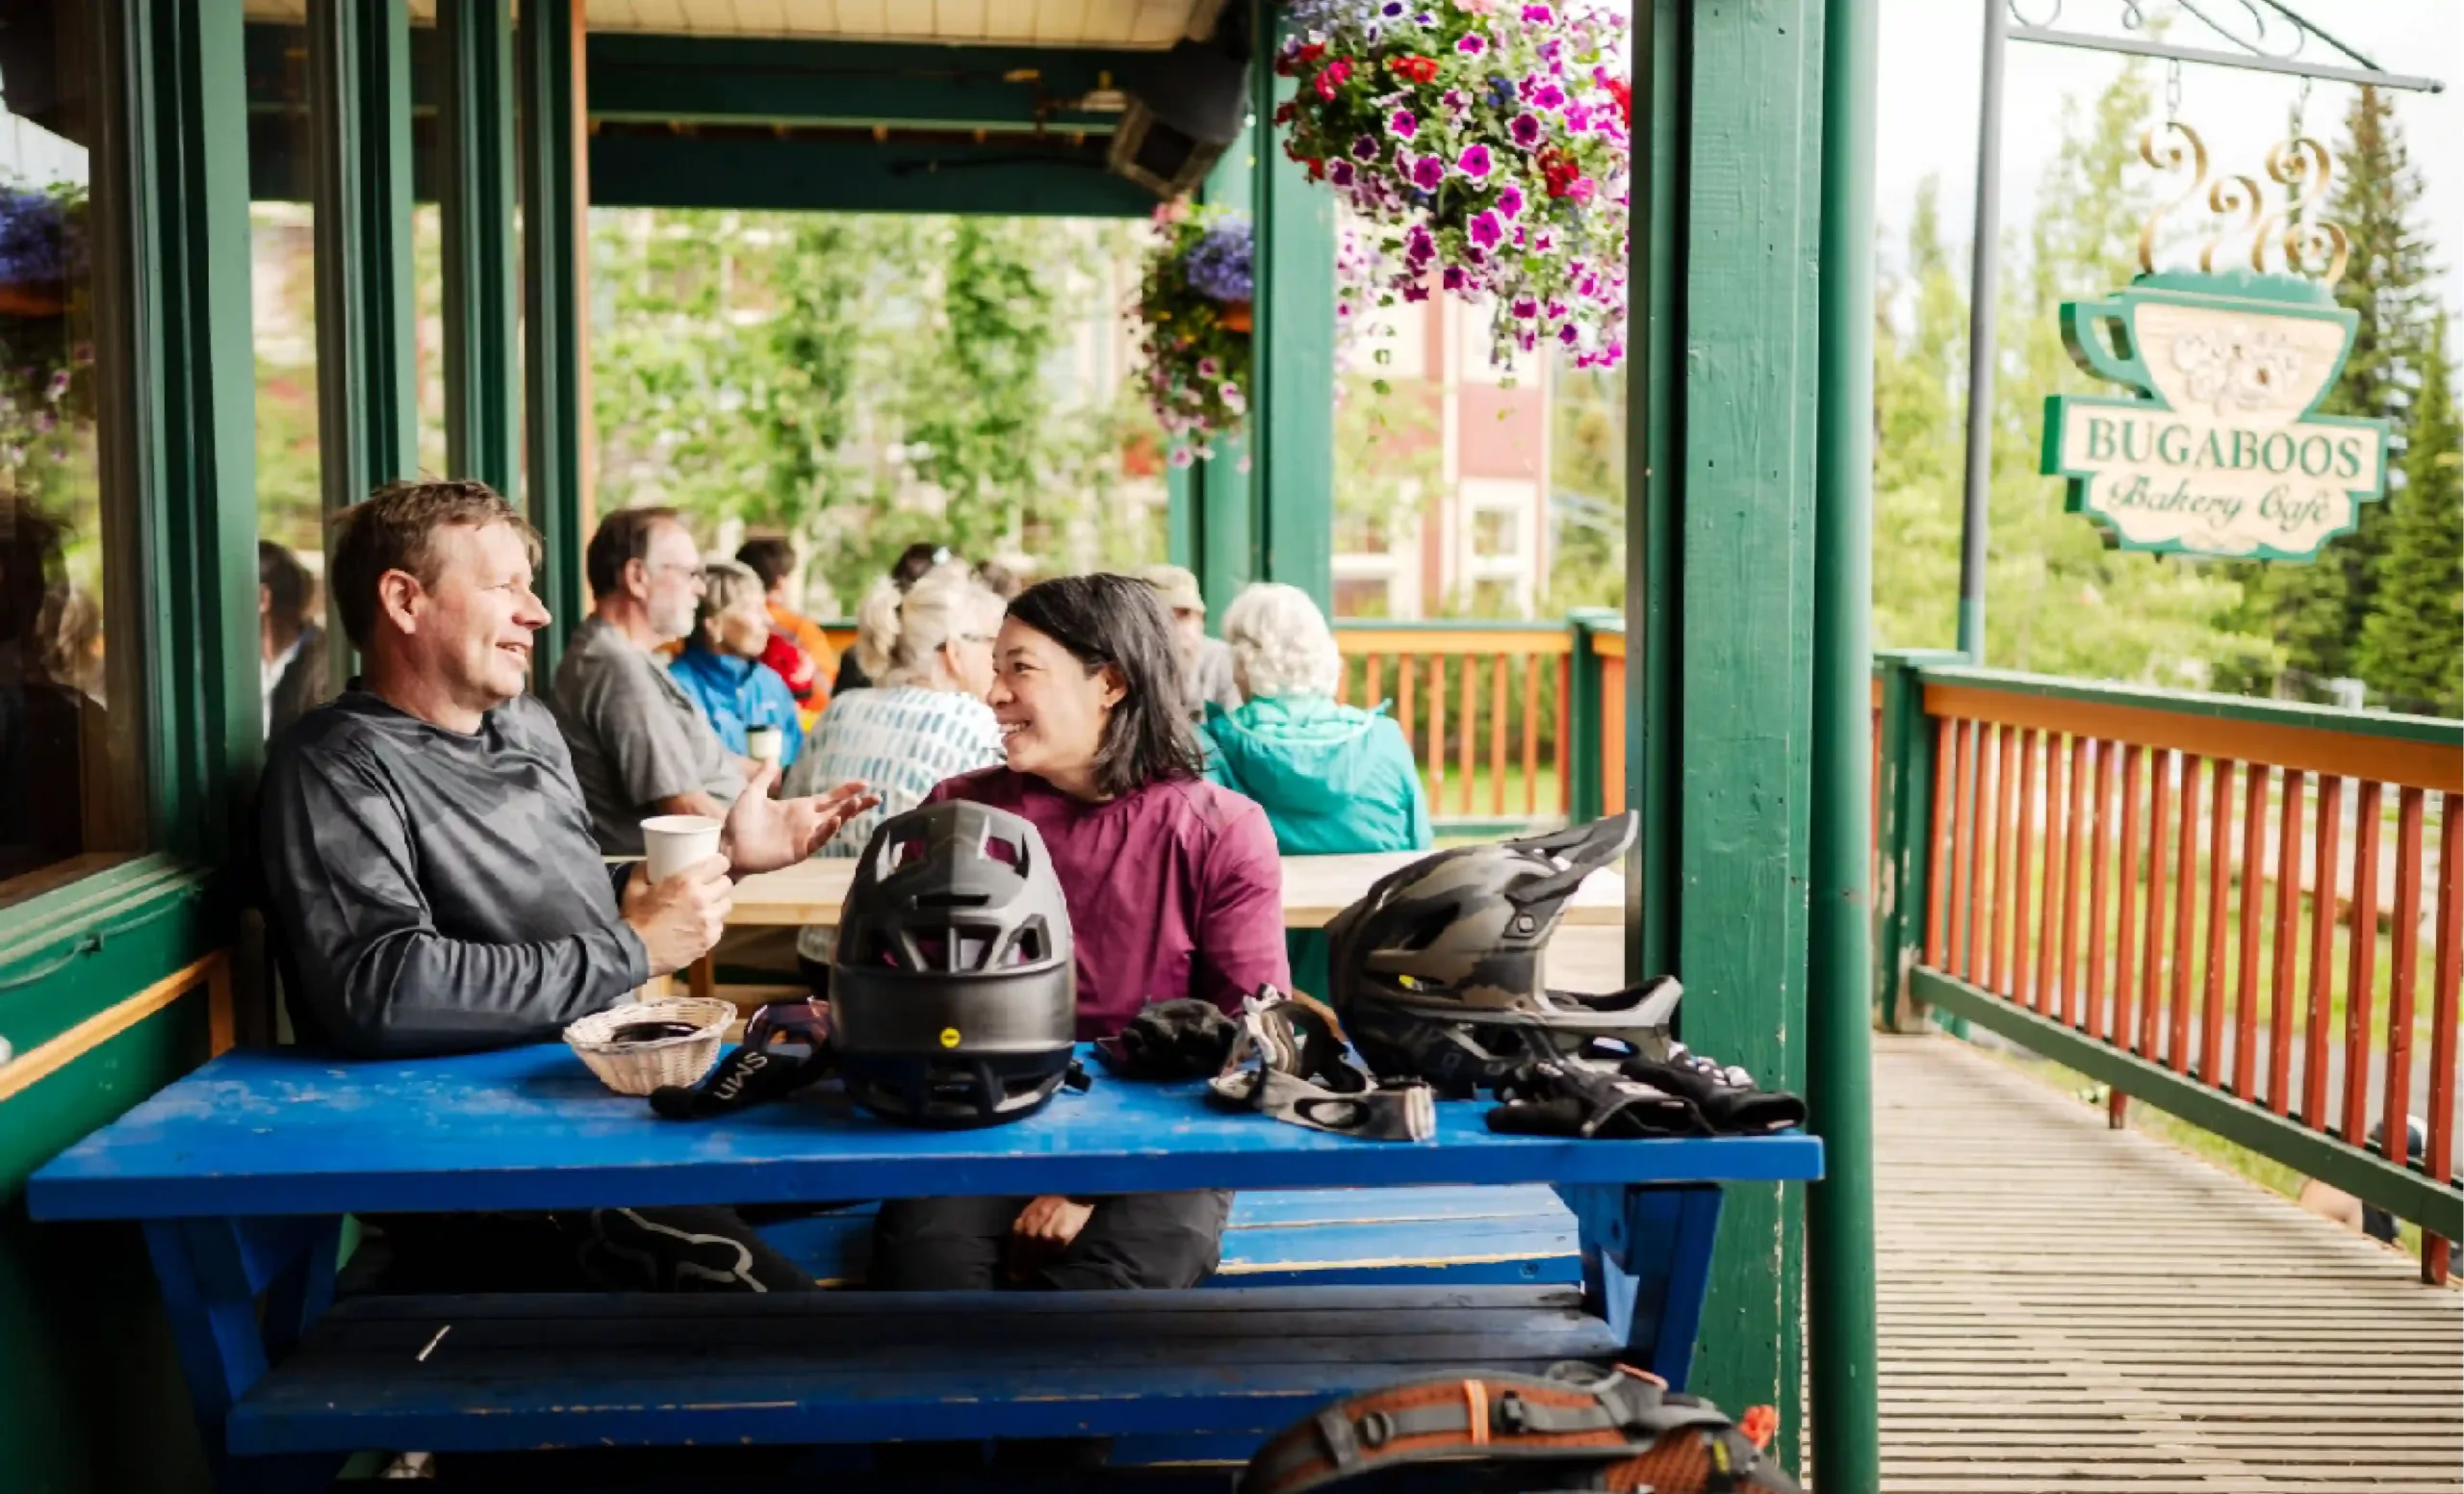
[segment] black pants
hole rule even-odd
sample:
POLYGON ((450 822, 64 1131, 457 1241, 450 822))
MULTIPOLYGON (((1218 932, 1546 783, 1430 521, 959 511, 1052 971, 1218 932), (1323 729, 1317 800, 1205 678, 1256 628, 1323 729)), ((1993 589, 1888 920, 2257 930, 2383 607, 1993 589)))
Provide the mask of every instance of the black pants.
POLYGON ((1058 1256, 1019 1270, 1009 1270, 1011 1226, 1032 1198, 1023 1196, 899 1199, 885 1202, 876 1221, 870 1269, 871 1285, 883 1290, 983 1290, 1003 1287, 1060 1290, 1174 1289, 1194 1286, 1216 1271, 1231 1198, 1226 1191, 1103 1197, 1094 1200, 1092 1216, 1067 1249, 1058 1256))
POLYGON ((732 1209, 714 1207, 606 1208, 541 1214, 416 1215, 385 1217, 371 1221, 381 1233, 380 1257, 351 1272, 373 1291, 392 1293, 622 1292, 795 1292, 816 1290, 810 1275, 769 1245, 732 1209))

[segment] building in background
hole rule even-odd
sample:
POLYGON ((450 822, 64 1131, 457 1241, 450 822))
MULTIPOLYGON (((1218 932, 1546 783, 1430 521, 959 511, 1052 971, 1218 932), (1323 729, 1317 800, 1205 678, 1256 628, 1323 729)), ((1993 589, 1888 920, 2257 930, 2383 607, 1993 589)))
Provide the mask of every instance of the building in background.
POLYGON ((1399 502, 1375 514, 1351 514, 1338 525, 1333 568, 1336 615, 1408 618, 1453 615, 1526 617, 1535 614, 1548 589, 1551 359, 1531 355, 1510 375, 1490 363, 1489 306, 1470 306, 1443 295, 1382 311, 1349 351, 1348 399, 1375 400, 1387 409, 1365 473, 1339 454, 1339 482, 1408 466, 1399 502), (1388 382, 1382 396, 1366 386, 1372 376, 1388 382))

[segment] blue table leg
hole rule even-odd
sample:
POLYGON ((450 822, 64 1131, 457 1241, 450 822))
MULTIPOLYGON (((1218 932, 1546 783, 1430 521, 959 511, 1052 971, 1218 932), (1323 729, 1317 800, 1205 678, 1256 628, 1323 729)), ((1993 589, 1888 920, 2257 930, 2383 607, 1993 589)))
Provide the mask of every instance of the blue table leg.
MULTIPOLYGON (((204 1220, 149 1221, 142 1227, 218 1487, 234 1490, 270 1487, 316 1475, 284 1461, 232 1460, 225 1448, 225 1424, 233 1405, 330 1302, 339 1246, 339 1220, 204 1220), (270 1292, 265 1310, 259 1311, 258 1295, 270 1292)), ((332 1459, 321 1459, 324 1473, 330 1475, 332 1459)))
POLYGON ((1682 1389, 1688 1377, 1707 1293, 1721 1201, 1721 1191, 1711 1184, 1675 1187, 1565 1186, 1558 1190, 1579 1223, 1586 1305, 1607 1323, 1626 1346, 1626 1362, 1658 1375, 1673 1388, 1682 1389))

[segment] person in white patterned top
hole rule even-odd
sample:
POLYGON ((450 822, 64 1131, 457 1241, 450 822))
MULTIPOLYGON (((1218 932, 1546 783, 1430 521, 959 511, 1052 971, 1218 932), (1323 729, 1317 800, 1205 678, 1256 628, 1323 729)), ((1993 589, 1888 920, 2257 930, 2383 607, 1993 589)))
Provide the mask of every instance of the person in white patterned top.
MULTIPOLYGON (((936 567, 903 593, 888 580, 878 582, 859 611, 858 661, 876 684, 837 696, 817 721, 788 777, 788 794, 802 793, 804 783, 827 785, 860 777, 880 798, 880 805, 850 821, 823 853, 840 857, 859 856, 882 819, 915 807, 942 780, 1005 760, 999 729, 984 698, 993 680, 993 639, 1001 624, 1005 604, 960 563, 936 567)), ((833 930, 812 925, 799 932, 799 964, 817 992, 822 990, 834 942, 833 930)))

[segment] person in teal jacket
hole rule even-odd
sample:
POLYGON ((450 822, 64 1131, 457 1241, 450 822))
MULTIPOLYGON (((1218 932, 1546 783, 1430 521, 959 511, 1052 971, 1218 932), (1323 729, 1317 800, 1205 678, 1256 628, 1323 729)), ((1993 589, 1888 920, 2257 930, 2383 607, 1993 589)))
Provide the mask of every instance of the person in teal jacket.
MULTIPOLYGON (((1283 856, 1425 850, 1434 843, 1428 803, 1404 731, 1386 711, 1339 704, 1332 698, 1342 662, 1327 622, 1306 593, 1287 584, 1260 583, 1245 589, 1224 613, 1222 626, 1244 704, 1233 709, 1210 703, 1203 721, 1209 778, 1263 806, 1283 856)), ((1326 995, 1324 939, 1316 931, 1295 931, 1286 937, 1297 987, 1313 994, 1326 995)))
POLYGON ((729 752, 742 758, 748 754, 748 729, 759 726, 778 727, 782 734, 781 769, 793 764, 804 742, 794 695, 783 678, 759 660, 772 630, 758 576, 733 561, 719 561, 703 568, 704 590, 692 633, 669 667, 670 675, 709 723, 729 752))

